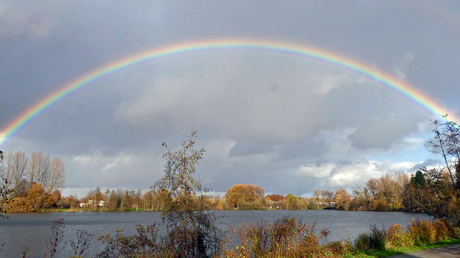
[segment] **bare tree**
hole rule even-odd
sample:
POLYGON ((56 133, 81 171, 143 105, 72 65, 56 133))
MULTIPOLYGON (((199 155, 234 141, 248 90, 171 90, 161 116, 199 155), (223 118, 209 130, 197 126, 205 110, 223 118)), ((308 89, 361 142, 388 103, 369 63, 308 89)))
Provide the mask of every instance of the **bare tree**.
POLYGON ((29 181, 29 186, 33 183, 38 183, 42 185, 42 186, 46 186, 46 182, 47 183, 50 176, 50 157, 41 152, 37 152, 39 153, 32 153, 30 159, 29 165, 27 171, 27 173, 29 181))
POLYGON ((26 169, 27 163, 27 159, 26 154, 20 151, 15 152, 8 152, 2 165, 2 175, 5 179, 3 182, 5 188, 9 190, 14 197, 16 194, 16 190, 19 189, 22 184, 24 184, 24 174, 26 169))
POLYGON ((18 152, 11 153, 9 158, 11 161, 7 169, 11 171, 11 177, 14 189, 18 189, 20 185, 24 178, 28 160, 25 153, 20 151, 16 151, 18 152))
POLYGON ((61 159, 59 158, 54 158, 51 163, 49 176, 46 188, 48 192, 52 192, 59 189, 64 187, 65 179, 66 176, 65 171, 65 166, 61 159))

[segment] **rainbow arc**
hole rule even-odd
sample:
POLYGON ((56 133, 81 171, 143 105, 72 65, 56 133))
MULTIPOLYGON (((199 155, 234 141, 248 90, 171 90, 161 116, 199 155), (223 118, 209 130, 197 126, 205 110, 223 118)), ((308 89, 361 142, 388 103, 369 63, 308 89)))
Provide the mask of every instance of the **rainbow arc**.
POLYGON ((389 74, 359 62, 338 54, 307 46, 278 41, 268 40, 246 39, 216 39, 212 40, 199 41, 167 46, 162 48, 155 48, 151 50, 123 58, 94 70, 62 86, 31 106, 11 121, 0 130, 0 147, 16 133, 33 119, 37 117, 58 102, 69 96, 73 93, 84 88, 95 84, 98 80, 137 65, 154 60, 203 51, 234 49, 273 52, 316 60, 347 69, 367 78, 405 97, 416 104, 430 114, 439 117, 443 114, 452 113, 431 98, 408 83, 399 80, 389 74))

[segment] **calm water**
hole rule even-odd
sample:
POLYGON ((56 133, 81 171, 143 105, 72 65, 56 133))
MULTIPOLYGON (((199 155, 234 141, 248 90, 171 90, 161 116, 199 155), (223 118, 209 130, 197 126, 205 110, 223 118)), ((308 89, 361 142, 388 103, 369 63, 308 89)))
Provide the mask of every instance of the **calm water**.
MULTIPOLYGON (((29 257, 38 257, 46 251, 45 241, 50 237, 52 221, 63 217, 65 226, 64 234, 64 241, 70 242, 75 236, 76 230, 83 229, 95 235, 90 249, 92 254, 102 251, 102 246, 96 239, 101 232, 114 232, 115 228, 124 228, 126 233, 131 235, 135 233, 135 226, 139 224, 148 225, 161 222, 160 212, 123 212, 110 213, 100 212, 96 213, 90 212, 80 212, 76 213, 44 213, 10 214, 8 220, 0 219, 0 243, 6 244, 0 252, 0 257, 17 257, 16 251, 20 250, 20 246, 30 246, 29 257)), ((327 240, 355 239, 360 233, 369 231, 369 225, 386 226, 397 223, 406 226, 412 218, 429 219, 428 215, 420 214, 393 212, 352 212, 328 210, 308 210, 304 211, 219 211, 215 213, 221 217, 219 226, 226 231, 231 226, 237 226, 243 222, 254 222, 258 220, 265 219, 270 222, 287 215, 301 219, 305 222, 317 221, 317 233, 324 228, 328 228, 331 232, 327 240)), ((59 257, 69 255, 69 251, 63 251, 59 257)), ((65 248, 69 250, 70 244, 65 248)))

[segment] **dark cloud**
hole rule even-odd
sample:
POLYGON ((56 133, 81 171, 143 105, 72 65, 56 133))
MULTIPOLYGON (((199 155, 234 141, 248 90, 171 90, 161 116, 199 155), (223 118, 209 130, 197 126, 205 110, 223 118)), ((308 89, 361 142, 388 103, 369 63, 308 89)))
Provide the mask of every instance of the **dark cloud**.
POLYGON ((431 159, 426 159, 428 160, 425 160, 419 164, 416 165, 411 168, 410 171, 413 172, 425 167, 436 167, 445 165, 441 162, 443 161, 431 159))
POLYGON ((381 149, 387 149, 401 141, 404 136, 417 132, 418 128, 417 124, 403 117, 401 118, 397 117, 393 119, 374 119, 365 124, 361 125, 348 137, 351 141, 353 147, 361 150, 374 149, 372 148, 381 149))
POLYGON ((274 159, 275 161, 279 161, 292 159, 305 158, 311 159, 320 157, 328 151, 327 144, 325 140, 306 139, 308 140, 289 142, 285 143, 281 145, 277 148, 277 155, 274 159))

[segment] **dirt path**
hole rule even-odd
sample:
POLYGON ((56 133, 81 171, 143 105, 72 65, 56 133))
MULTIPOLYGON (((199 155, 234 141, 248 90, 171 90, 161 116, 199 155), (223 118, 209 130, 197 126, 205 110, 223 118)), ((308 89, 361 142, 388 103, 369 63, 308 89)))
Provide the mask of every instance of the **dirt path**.
POLYGON ((450 245, 448 246, 431 249, 424 250, 415 252, 391 256, 391 258, 413 258, 417 257, 430 258, 449 258, 460 257, 460 244, 453 244, 455 245, 450 245))

